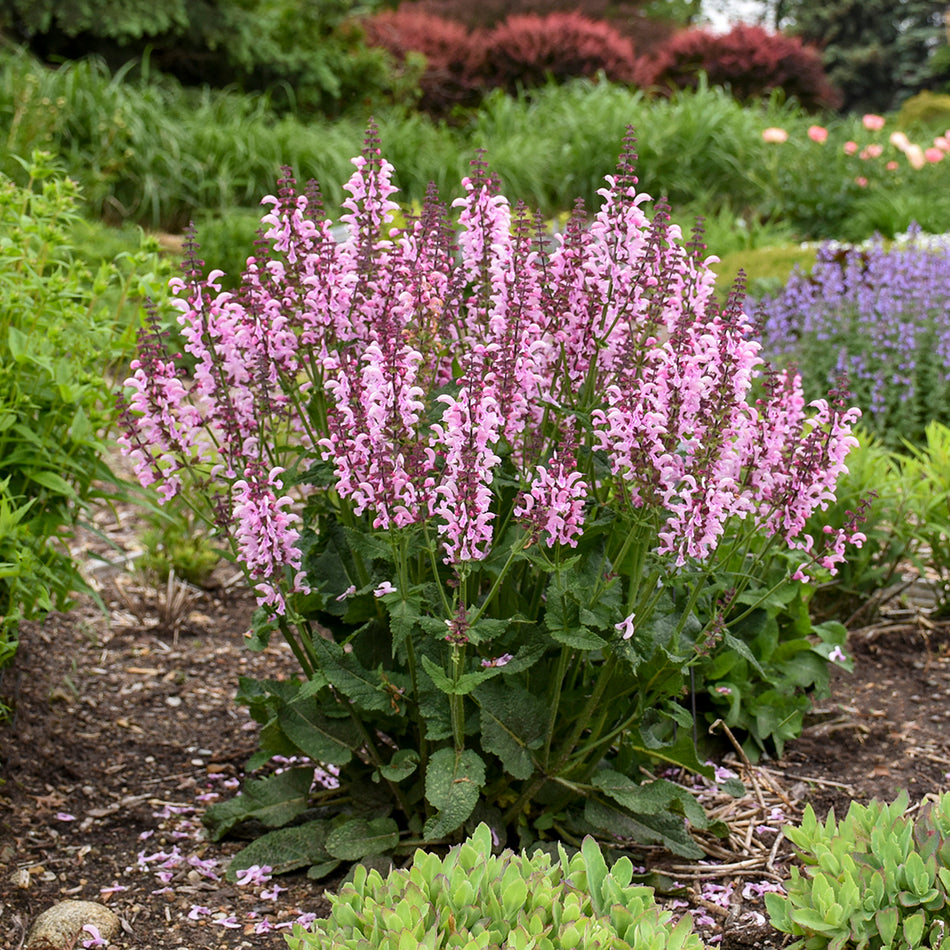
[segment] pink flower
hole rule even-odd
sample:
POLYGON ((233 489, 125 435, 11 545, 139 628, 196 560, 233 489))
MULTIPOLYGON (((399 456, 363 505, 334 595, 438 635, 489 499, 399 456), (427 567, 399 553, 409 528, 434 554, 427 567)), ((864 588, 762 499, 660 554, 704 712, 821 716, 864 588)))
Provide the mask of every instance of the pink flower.
POLYGON ((944 152, 938 147, 933 146, 926 149, 924 153, 924 156, 927 162, 932 163, 936 163, 942 161, 944 157, 944 152))
POLYGON ((81 929, 82 932, 88 933, 91 936, 83 941, 81 945, 84 948, 98 948, 107 946, 107 941, 102 938, 100 932, 96 926, 92 924, 84 924, 81 929))
POLYGON ((904 150, 909 163, 915 170, 919 170, 923 168, 927 162, 926 156, 922 148, 918 144, 911 143, 904 150))
POLYGON ((950 152, 950 139, 945 136, 939 136, 934 139, 934 146, 938 148, 943 152, 950 152))
POLYGON ((845 662, 847 660, 847 656, 841 648, 840 646, 835 646, 833 650, 828 655, 828 660, 837 663, 845 662))
POLYGON ((883 146, 878 143, 872 143, 864 148, 861 152, 859 157, 863 160, 873 159, 879 157, 883 151, 883 146))
POLYGON ((582 533, 584 518, 584 505, 589 489, 588 484, 577 470, 573 449, 569 444, 562 448, 561 458, 556 451, 547 466, 539 465, 530 477, 530 491, 522 496, 522 502, 512 510, 515 517, 521 519, 542 535, 548 548, 559 542, 576 548, 577 538, 582 533))
POLYGON ((809 138, 813 141, 819 144, 823 144, 827 139, 829 134, 827 128, 819 125, 813 125, 809 127, 807 134, 809 138))
POLYGON ((433 426, 432 444, 445 459, 441 480, 435 491, 437 499, 432 512, 441 519, 437 529, 443 540, 445 562, 455 564, 469 560, 481 560, 487 556, 492 539, 493 520, 491 483, 495 466, 501 461, 492 449, 499 437, 502 421, 493 391, 486 385, 477 359, 463 379, 457 398, 447 394, 437 397, 445 406, 441 422, 433 426))
POLYGON ((865 114, 862 119, 862 122, 865 128, 870 131, 879 131, 885 126, 885 119, 883 116, 875 114, 865 114))
POLYGON ((869 183, 868 179, 864 176, 857 176, 854 180, 858 187, 863 188, 867 188, 869 183))
POLYGON ((843 145, 843 150, 846 155, 854 155, 858 150, 858 146, 857 142, 853 141, 848 141, 843 145))
POLYGON ((234 534, 239 554, 251 577, 260 581, 256 587, 258 604, 270 604, 279 615, 285 612, 284 598, 279 588, 287 570, 293 573, 289 589, 305 593, 310 591, 301 574, 302 551, 298 548, 300 516, 288 509, 292 504, 292 498, 282 494, 281 468, 274 468, 267 472, 257 463, 253 463, 244 478, 234 482, 234 534))
POLYGON ((621 634, 622 640, 628 640, 632 638, 635 632, 635 613, 631 613, 625 618, 616 624, 615 627, 621 634))
POLYGON ((778 127, 769 127, 762 131, 762 138, 764 142, 772 144, 781 144, 786 142, 788 138, 788 133, 785 129, 778 127))
POLYGON ((895 131, 889 135, 889 140, 892 145, 900 151, 905 151, 907 147, 911 144, 906 134, 900 131, 895 131))
POLYGON ((899 162, 892 160, 885 165, 886 171, 896 171, 899 167, 899 162))

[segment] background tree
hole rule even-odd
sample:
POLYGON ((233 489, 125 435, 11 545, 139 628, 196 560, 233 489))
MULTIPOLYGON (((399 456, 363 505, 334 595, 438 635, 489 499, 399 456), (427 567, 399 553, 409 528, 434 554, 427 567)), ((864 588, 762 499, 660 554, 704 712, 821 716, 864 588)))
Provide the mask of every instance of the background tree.
POLYGON ((931 59, 946 42, 945 15, 948 9, 947 0, 826 0, 819 4, 811 0, 776 0, 772 11, 775 21, 804 39, 823 48, 825 66, 831 83, 843 92, 843 108, 848 111, 883 112, 896 108, 906 99, 923 89, 939 85, 942 77, 933 73, 931 59))

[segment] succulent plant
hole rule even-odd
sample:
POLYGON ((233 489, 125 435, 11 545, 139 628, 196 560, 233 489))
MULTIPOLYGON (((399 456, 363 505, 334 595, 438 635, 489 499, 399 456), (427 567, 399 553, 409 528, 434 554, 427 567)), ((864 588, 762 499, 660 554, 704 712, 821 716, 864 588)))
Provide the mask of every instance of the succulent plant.
POLYGON ((950 792, 925 805, 915 817, 907 815, 908 795, 903 791, 890 805, 875 800, 866 806, 853 802, 842 822, 837 822, 832 809, 824 823, 818 821, 811 806, 807 806, 800 827, 786 827, 785 834, 798 850, 806 873, 793 866, 786 896, 768 893, 765 898, 773 927, 799 938, 787 950, 843 950, 849 948, 912 950, 950 946, 944 932, 950 929, 950 792))
POLYGON ((585 837, 581 850, 569 858, 560 844, 556 861, 545 851, 516 854, 509 849, 493 855, 491 831, 482 823, 467 840, 452 848, 445 857, 419 849, 408 868, 394 870, 386 877, 357 865, 353 881, 331 897, 332 909, 328 919, 316 921, 308 931, 298 925, 287 941, 292 950, 351 950, 404 950, 454 948, 473 950, 504 946, 516 950, 608 950, 704 950, 687 914, 673 927, 672 914, 657 907, 651 887, 631 884, 633 865, 623 856, 609 868, 594 838, 585 837))

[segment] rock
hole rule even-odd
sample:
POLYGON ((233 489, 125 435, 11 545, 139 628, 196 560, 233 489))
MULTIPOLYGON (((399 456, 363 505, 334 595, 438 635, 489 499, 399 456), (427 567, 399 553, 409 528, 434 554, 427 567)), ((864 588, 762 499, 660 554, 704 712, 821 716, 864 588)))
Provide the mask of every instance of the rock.
POLYGON ((109 942, 120 930, 120 919, 107 907, 99 903, 79 900, 66 900, 55 905, 38 916, 31 927, 23 950, 70 950, 81 945, 84 938, 93 936, 83 934, 82 927, 88 924, 95 926, 103 940, 109 942))

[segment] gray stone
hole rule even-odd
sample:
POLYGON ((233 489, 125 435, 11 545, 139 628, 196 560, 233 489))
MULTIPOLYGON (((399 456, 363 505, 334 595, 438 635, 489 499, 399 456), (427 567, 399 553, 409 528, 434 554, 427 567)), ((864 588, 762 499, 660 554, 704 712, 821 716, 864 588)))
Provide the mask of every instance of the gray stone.
POLYGON ((55 905, 38 916, 31 927, 23 950, 70 950, 82 944, 83 939, 92 935, 82 933, 82 928, 87 924, 95 926, 103 940, 110 941, 120 930, 120 921, 114 912, 100 903, 78 900, 66 900, 55 905))

